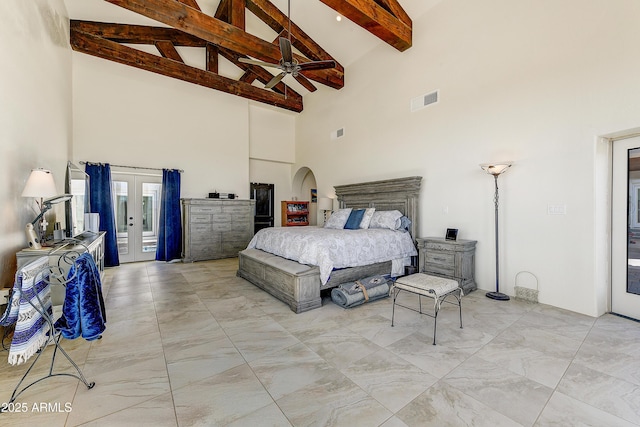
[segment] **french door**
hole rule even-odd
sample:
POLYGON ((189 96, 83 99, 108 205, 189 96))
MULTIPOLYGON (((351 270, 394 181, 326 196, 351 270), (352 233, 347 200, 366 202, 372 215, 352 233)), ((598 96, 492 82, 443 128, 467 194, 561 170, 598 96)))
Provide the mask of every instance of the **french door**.
POLYGON ((612 207, 612 277, 611 312, 640 320, 640 184, 640 136, 635 137, 620 140, 613 142, 612 207))
POLYGON ((147 175, 120 173, 112 173, 114 207, 116 220, 117 242, 120 262, 124 263, 128 262, 145 261, 155 259, 158 235, 160 201, 162 185, 162 177, 157 175, 147 175))

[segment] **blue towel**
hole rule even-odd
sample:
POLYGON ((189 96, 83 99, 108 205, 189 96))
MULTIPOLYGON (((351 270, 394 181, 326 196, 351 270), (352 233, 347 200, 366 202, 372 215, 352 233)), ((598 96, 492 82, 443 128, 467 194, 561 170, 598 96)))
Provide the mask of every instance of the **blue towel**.
POLYGON ((75 261, 69 272, 64 304, 61 318, 56 321, 55 328, 60 331, 63 337, 67 339, 74 339, 80 336, 89 341, 100 338, 102 333, 106 328, 106 313, 102 293, 100 275, 92 256, 87 253, 82 253, 75 261))

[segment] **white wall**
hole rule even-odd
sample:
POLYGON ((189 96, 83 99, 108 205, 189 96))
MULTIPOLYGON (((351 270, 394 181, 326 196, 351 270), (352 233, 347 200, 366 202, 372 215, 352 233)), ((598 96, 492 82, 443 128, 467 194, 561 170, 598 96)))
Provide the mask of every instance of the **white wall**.
POLYGON ((241 198, 249 198, 249 125, 248 102, 238 97, 83 54, 73 52, 73 95, 74 133, 73 160, 105 162, 118 165, 183 169, 181 196, 189 198, 207 197, 209 192, 234 193, 241 198))
MULTIPOLYGON (((35 218, 37 213, 32 199, 22 199, 20 195, 32 168, 41 167, 52 170, 58 191, 63 193, 66 164, 71 144, 71 56, 68 40, 68 21, 66 9, 62 0, 2 0, 0 4, 0 51, 3 59, 0 68, 0 180, 0 211, 2 219, 0 223, 0 287, 11 287, 15 271, 15 253, 27 245, 23 226, 35 218)), ((56 209, 48 218, 49 222, 65 220, 63 212, 56 209)))
POLYGON ((297 122, 297 165, 310 167, 315 173, 321 194, 331 192, 331 185, 413 175, 423 176, 420 210, 420 234, 442 236, 447 227, 460 228, 459 238, 478 240, 476 276, 479 287, 489 290, 494 287, 493 202, 493 179, 480 170, 478 163, 499 160, 515 160, 514 168, 501 177, 501 282, 503 290, 512 295, 515 275, 522 270, 532 271, 540 280, 540 301, 591 315, 602 314, 602 284, 595 279, 594 254, 598 246, 607 243, 596 240, 594 181, 597 136, 638 126, 640 101, 640 57, 634 54, 640 35, 640 3, 632 0, 592 1, 489 0, 482 2, 446 0, 415 21, 413 47, 402 54, 384 44, 345 71, 347 84, 341 91, 321 90, 305 100, 305 109, 297 122), (440 89, 440 103, 410 114, 410 98, 440 89), (567 215, 547 215, 547 204, 566 204, 567 215), (344 125, 346 137, 331 142, 329 133, 344 125))

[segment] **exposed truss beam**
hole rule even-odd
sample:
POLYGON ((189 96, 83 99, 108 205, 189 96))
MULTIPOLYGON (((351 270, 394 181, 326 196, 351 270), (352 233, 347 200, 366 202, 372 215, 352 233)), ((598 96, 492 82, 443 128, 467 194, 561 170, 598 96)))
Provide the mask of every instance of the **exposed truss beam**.
POLYGON ((320 0, 320 1, 397 49, 403 51, 411 47, 412 43, 412 22, 397 0, 320 0))
MULTIPOLYGON (((179 61, 155 55, 132 48, 100 36, 81 31, 82 26, 86 29, 87 23, 71 21, 71 45, 74 50, 116 62, 199 85, 233 94, 249 99, 298 112, 302 111, 302 96, 291 90, 287 90, 286 98, 280 93, 256 87, 243 81, 238 81, 221 76, 215 73, 186 65, 179 61)), ((171 51, 164 42, 165 53, 171 51)), ((172 46, 175 44, 169 41, 172 46)), ((156 44, 155 40, 152 44, 156 44)))
MULTIPOLYGON (((279 49, 271 43, 252 35, 233 25, 205 14, 177 0, 104 0, 165 24, 223 48, 264 61, 277 63, 281 56, 279 49)), ((344 71, 342 66, 330 69, 305 71, 304 73, 307 78, 337 89, 344 87, 344 71)), ((306 62, 307 59, 299 55, 293 55, 300 62, 306 62)), ((236 0, 229 0, 232 10, 236 0)), ((251 1, 247 0, 247 7, 251 1)))

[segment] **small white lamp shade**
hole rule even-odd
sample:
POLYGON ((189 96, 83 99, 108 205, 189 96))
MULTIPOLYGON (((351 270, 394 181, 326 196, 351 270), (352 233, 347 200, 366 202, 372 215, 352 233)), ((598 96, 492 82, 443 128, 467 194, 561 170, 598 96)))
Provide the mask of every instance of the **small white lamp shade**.
POLYGON ((486 163, 480 164, 480 167, 487 173, 495 176, 499 175, 503 173, 512 166, 513 162, 509 161, 504 162, 486 163))
POLYGON ((319 198, 318 199, 318 210, 325 210, 323 211, 332 210, 333 208, 333 199, 329 198, 321 197, 319 198))
POLYGON ((44 199, 45 198, 49 198, 57 195, 55 184, 52 173, 48 170, 40 168, 36 169, 33 169, 27 181, 24 189, 22 193, 22 197, 31 197, 44 199))

